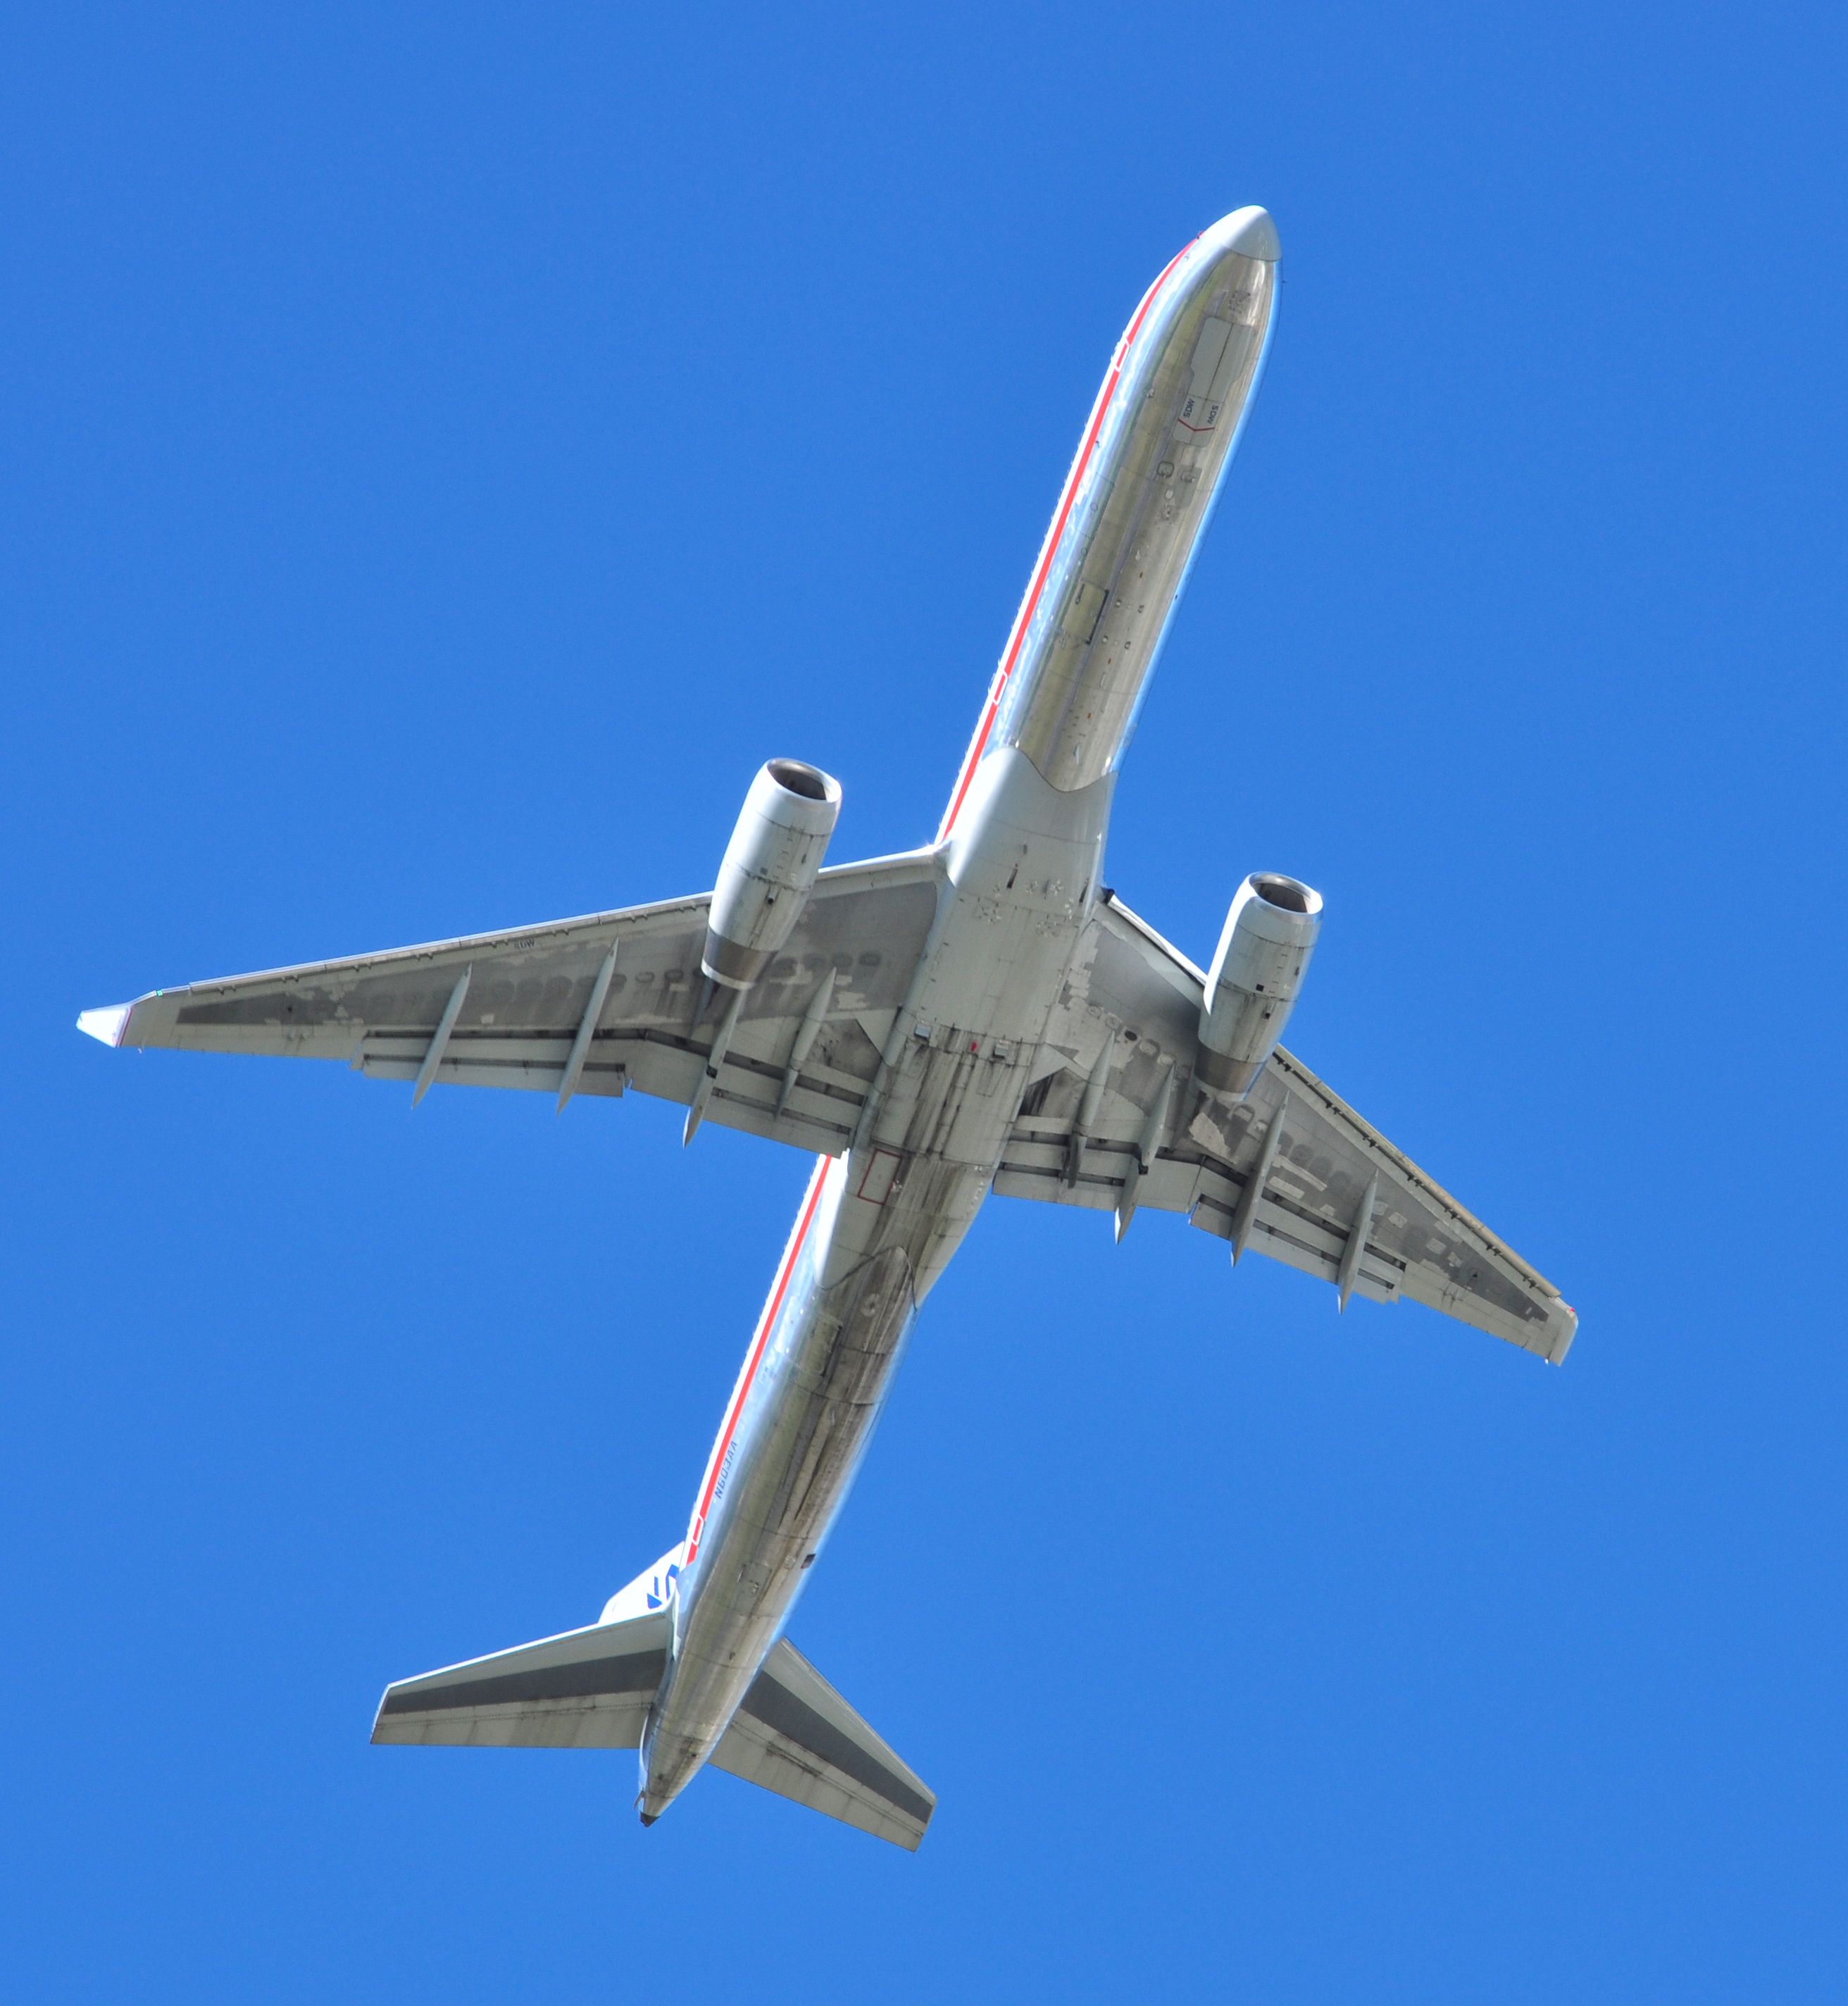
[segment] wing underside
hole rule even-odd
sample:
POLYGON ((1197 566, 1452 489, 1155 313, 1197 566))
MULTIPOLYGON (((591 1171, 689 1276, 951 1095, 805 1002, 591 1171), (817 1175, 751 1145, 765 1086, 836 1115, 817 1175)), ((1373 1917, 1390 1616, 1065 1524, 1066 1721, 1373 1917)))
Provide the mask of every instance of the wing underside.
MULTIPOLYGON (((114 1010, 85 1013, 84 1027, 111 1043, 343 1060, 370 1078, 452 1084, 604 1096, 638 1091, 704 1110, 704 1118, 808 1149, 837 1154, 848 1147, 930 934, 942 885, 938 860, 919 852, 825 871, 787 948, 744 998, 726 1042, 699 966, 708 902, 705 896, 157 992, 114 1010)), ((1556 1289, 1292 1055, 1280 1047, 1245 1102, 1230 1107, 1192 1086, 1202 973, 1111 896, 1097 907, 993 1183, 996 1193, 1130 1214, 1139 1207, 1183 1212, 1195 1226, 1335 1283, 1342 1299, 1414 1300, 1559 1363, 1577 1323, 1556 1289), (1104 1089, 1088 1120, 1080 1115, 1100 1060, 1104 1089)))
MULTIPOLYGON (((712 995, 699 970, 709 899, 703 896, 157 992, 115 1010, 86 1012, 83 1026, 112 1044, 343 1060, 368 1077, 430 1085, 451 1084, 607 1096, 636 1090, 687 1105, 699 1094, 728 994, 712 995)), ((787 948, 746 996, 702 1104, 703 1117, 811 1150, 837 1153, 847 1146, 935 916, 940 875, 927 852, 825 870, 787 948)))
POLYGON ((1383 1303, 1408 1297, 1558 1363, 1571 1344, 1577 1320, 1556 1289, 1289 1053, 1280 1048, 1245 1102, 1234 1107, 1197 1090, 1192 1081, 1203 975, 1111 896, 1099 907, 1067 998, 1056 1014, 1042 1075, 1025 1099, 993 1186, 997 1193, 1125 1213, 1142 1206, 1185 1214, 1194 1226, 1336 1284, 1343 1304, 1354 1293, 1383 1303), (1089 1122, 1079 1123, 1088 1085, 1106 1050, 1107 1089, 1089 1122))

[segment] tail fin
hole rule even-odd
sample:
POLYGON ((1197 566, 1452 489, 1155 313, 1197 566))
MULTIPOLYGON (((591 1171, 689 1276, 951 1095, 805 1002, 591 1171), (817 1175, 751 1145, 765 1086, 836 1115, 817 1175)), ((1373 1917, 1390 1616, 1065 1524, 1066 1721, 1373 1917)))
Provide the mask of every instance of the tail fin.
POLYGON ((618 1621, 602 1623, 394 1684, 386 1689, 371 1737, 375 1744, 614 1748, 639 1747, 648 1710, 665 1674, 671 1615, 665 1608, 618 1621))
POLYGON ((664 1608, 674 1594, 681 1569, 685 1542, 664 1554, 660 1560, 612 1596, 605 1605, 600 1620, 605 1624, 664 1608))
POLYGON ((774 1646, 710 1759, 713 1765, 910 1850, 916 1850, 935 1807, 935 1795, 785 1638, 774 1646))

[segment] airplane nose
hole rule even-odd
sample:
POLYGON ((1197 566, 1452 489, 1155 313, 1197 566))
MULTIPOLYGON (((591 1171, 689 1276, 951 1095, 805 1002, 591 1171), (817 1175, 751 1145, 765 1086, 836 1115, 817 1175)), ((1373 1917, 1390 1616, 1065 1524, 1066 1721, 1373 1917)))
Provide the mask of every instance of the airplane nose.
POLYGON ((1276 262, 1281 256, 1280 241, 1272 218, 1262 206, 1249 206, 1233 212, 1202 234, 1214 242, 1215 249, 1233 252, 1264 262, 1276 262))

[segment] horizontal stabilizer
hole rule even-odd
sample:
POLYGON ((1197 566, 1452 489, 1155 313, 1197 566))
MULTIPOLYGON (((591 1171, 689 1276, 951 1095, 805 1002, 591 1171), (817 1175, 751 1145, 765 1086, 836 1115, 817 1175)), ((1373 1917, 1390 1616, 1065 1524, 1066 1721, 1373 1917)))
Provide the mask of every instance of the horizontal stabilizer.
POLYGON ((639 1747, 647 1712, 664 1675, 672 1611, 664 1608, 625 1621, 599 1624, 393 1684, 384 1695, 371 1737, 378 1744, 620 1748, 639 1747))
POLYGON ((935 1807, 935 1795, 786 1639, 775 1645, 710 1759, 715 1766, 910 1850, 917 1849, 935 1807))

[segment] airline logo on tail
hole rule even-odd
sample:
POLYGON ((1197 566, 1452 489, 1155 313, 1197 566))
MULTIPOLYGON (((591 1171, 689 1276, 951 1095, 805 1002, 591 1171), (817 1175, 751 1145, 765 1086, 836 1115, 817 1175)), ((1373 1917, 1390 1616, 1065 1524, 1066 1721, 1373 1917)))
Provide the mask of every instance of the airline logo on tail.
POLYGON ((600 1621, 605 1624, 627 1620, 664 1608, 674 1596, 684 1563, 684 1545, 671 1549, 659 1561, 611 1596, 604 1607, 600 1621))

